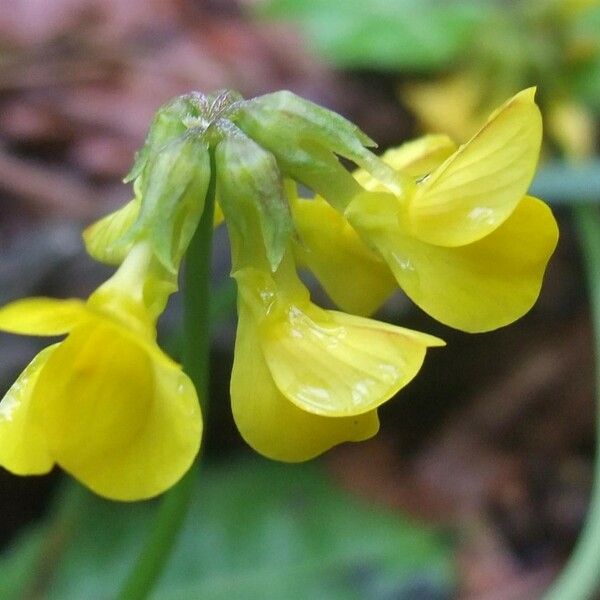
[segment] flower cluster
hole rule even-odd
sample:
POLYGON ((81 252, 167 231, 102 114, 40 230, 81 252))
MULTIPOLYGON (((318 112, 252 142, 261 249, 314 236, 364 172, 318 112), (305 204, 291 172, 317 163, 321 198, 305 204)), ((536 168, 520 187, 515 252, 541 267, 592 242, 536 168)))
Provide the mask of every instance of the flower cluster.
POLYGON ((504 104, 469 142, 458 149, 447 136, 427 136, 377 157, 367 148, 375 145, 361 131, 340 116, 283 91, 245 101, 233 92, 185 95, 159 109, 128 179, 134 183, 135 199, 83 232, 87 250, 96 259, 119 268, 86 302, 37 298, 15 302, 0 310, 0 330, 35 335, 67 335, 65 340, 40 352, 0 403, 0 464, 18 474, 44 473, 56 463, 100 494, 128 500, 156 495, 174 483, 189 467, 199 449, 202 425, 196 391, 187 376, 156 345, 155 323, 176 285, 180 264, 204 210, 207 189, 217 189, 216 226, 224 217, 231 242, 232 272, 238 287, 238 325, 231 385, 232 414, 244 439, 261 454, 282 461, 307 460, 342 442, 364 440, 378 432, 377 408, 410 382, 421 368, 428 347, 444 345, 439 338, 368 318, 398 286, 425 311, 443 323, 467 331, 485 331, 508 324, 523 315, 534 303, 559 232, 548 206, 526 194, 536 166, 541 137, 541 120, 531 90, 525 90, 504 104), (299 267, 310 268, 341 312, 315 306, 297 272, 299 267), (354 162, 359 168, 353 175, 340 164, 338 156, 354 162), (314 197, 300 197, 297 184, 312 190, 314 197))

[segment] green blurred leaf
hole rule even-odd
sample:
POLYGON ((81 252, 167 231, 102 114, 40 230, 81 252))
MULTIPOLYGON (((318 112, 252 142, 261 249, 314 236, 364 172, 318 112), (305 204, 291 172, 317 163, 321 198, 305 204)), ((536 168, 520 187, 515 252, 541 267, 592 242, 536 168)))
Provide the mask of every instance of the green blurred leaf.
POLYGON ((28 587, 39 562, 38 560, 45 532, 43 528, 38 528, 24 536, 19 545, 9 550, 0 562, 0 598, 7 600, 15 600, 27 597, 28 587))
MULTIPOLYGON (((257 460, 202 470, 190 514, 169 566, 153 596, 157 600, 200 598, 204 600, 252 600, 324 598, 328 599, 411 598, 421 589, 445 597, 453 580, 449 545, 435 532, 389 512, 377 509, 334 488, 316 465, 285 465, 257 460)), ((117 504, 86 494, 77 511, 77 524, 61 556, 42 556, 38 571, 48 562, 55 566, 41 592, 44 598, 66 600, 113 598, 136 556, 153 511, 150 503, 117 504)), ((23 540, 20 547, 0 563, 0 570, 9 582, 11 569, 22 571, 34 540, 35 532, 23 540)))
POLYGON ((432 0, 375 0, 368 2, 361 0, 264 0, 259 6, 259 13, 265 17, 297 22, 301 27, 313 46, 327 59, 339 66, 350 68, 371 68, 387 70, 433 70, 448 64, 466 47, 478 23, 485 19, 490 4, 485 1, 476 2, 467 0, 452 2, 436 2, 432 0))
POLYGON ((582 65, 571 73, 571 77, 573 88, 578 97, 585 103, 592 107, 595 111, 600 111, 600 54, 582 65))

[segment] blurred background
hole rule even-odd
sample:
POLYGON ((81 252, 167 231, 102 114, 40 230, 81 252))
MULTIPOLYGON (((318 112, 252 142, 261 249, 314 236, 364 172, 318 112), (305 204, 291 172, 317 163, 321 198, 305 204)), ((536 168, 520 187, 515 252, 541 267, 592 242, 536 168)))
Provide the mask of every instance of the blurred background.
MULTIPOLYGON (((279 465, 256 456, 241 440, 230 417, 228 389, 235 329, 235 290, 228 278, 228 248, 223 230, 217 233, 214 261, 214 331, 211 404, 196 497, 179 543, 155 594, 156 598, 439 600, 447 599, 528 600, 540 597, 570 553, 585 516, 592 479, 594 443, 594 358, 583 260, 569 216, 574 203, 600 201, 600 168, 597 158, 600 105, 600 5, 590 0, 480 1, 375 0, 0 0, 0 302, 28 295, 85 296, 112 271, 86 258, 80 238, 82 227, 130 198, 130 188, 121 183, 155 110, 169 98, 193 90, 238 89, 246 98, 285 88, 345 115, 386 149, 425 131, 445 132, 464 143, 492 109, 520 89, 536 84, 547 136, 534 192, 552 203, 562 230, 537 306, 518 323, 489 334, 466 335, 432 322, 397 293, 377 316, 443 337, 449 348, 430 353, 418 378, 380 410, 382 430, 373 441, 340 447, 308 465, 279 465)), ((157 502, 123 505, 100 500, 56 472, 44 477, 17 478, 0 469, 0 598, 112 599, 142 545, 157 502)), ((2 334, 0 338, 0 387, 4 392, 45 341, 2 334)), ((175 298, 161 323, 160 340, 177 357, 181 308, 175 298)), ((315 288, 315 299, 327 306, 325 294, 315 288)))

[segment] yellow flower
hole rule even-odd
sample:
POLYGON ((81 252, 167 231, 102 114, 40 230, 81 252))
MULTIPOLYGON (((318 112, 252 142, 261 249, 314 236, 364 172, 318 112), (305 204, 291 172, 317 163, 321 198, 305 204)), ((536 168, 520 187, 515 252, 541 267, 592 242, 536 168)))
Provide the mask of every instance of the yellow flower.
POLYGON ((233 273, 238 285, 238 325, 231 383, 232 410, 237 427, 246 441, 259 452, 270 458, 293 462, 307 460, 342 442, 363 440, 375 435, 379 426, 376 409, 412 380, 422 365, 427 347, 444 345, 438 338, 384 323, 335 311, 323 310, 310 302, 308 292, 297 277, 291 261, 285 259, 276 273, 252 267, 245 267, 233 273))
POLYGON ((170 487, 187 471, 198 452, 202 427, 200 411, 194 386, 178 365, 166 356, 156 344, 155 320, 172 288, 152 272, 149 246, 145 244, 135 246, 114 276, 91 295, 88 301, 33 298, 15 302, 0 309, 0 329, 12 333, 45 336, 68 335, 66 339, 45 349, 34 358, 0 403, 0 465, 19 475, 47 473, 56 463, 101 496, 119 500, 136 500, 156 495, 170 487))
MULTIPOLYGON (((415 190, 403 196, 398 196, 364 172, 357 173, 357 179, 367 190, 357 195, 337 218, 338 224, 345 217, 357 233, 351 240, 355 247, 362 240, 384 260, 405 293, 426 312, 443 323, 470 332, 491 330, 512 322, 527 312, 537 299, 546 265, 557 243, 558 230, 550 209, 541 201, 526 195, 537 161, 541 139, 541 119, 533 98, 534 89, 520 92, 494 113, 469 142, 457 149, 446 136, 429 136, 383 155, 383 160, 402 173, 416 177, 415 190)), ((301 201, 304 213, 297 221, 301 241, 310 240, 310 227, 322 218, 320 201, 301 201)), ((382 294, 377 290, 372 290, 368 279, 350 281, 344 278, 344 270, 339 268, 337 282, 327 278, 324 288, 338 289, 353 285, 371 296, 373 307, 382 294)), ((305 254, 323 254, 313 243, 305 254)))
MULTIPOLYGON (((285 196, 282 183, 269 154, 242 138, 224 141, 217 147, 216 156, 219 195, 231 242, 232 272, 238 287, 238 322, 230 392, 234 419, 243 439, 256 450, 269 458, 292 462, 307 460, 342 442, 364 440, 376 434, 379 424, 376 409, 411 381, 422 365, 427 347, 444 345, 438 338, 365 318, 319 308, 310 301, 309 293, 297 274, 289 242, 276 245, 278 260, 273 262, 269 246, 269 230, 264 227, 264 217, 270 211, 279 211, 285 196)), ((314 238, 329 236, 326 220, 321 222, 314 238)), ((366 257, 378 258, 366 249, 366 257)), ((353 300, 360 302, 356 293, 353 300)))

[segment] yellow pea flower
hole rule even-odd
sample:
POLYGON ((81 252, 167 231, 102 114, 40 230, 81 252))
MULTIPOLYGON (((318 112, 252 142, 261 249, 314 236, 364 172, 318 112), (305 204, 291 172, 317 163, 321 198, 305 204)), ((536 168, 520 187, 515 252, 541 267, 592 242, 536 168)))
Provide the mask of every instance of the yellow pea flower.
POLYGON ((17 301, 0 309, 0 329, 12 333, 43 336, 68 335, 64 341, 49 346, 36 356, 0 402, 0 464, 13 473, 22 475, 47 473, 56 463, 97 493, 111 499, 138 500, 159 494, 175 483, 189 468, 199 449, 202 426, 200 410, 194 386, 178 365, 166 356, 156 344, 155 321, 174 285, 156 276, 151 263, 151 253, 148 244, 138 244, 131 251, 115 275, 91 295, 88 301, 35 298, 17 301))
MULTIPOLYGON (((402 289, 422 309, 443 323, 470 332, 490 331, 512 322, 527 312, 537 299, 546 265, 557 243, 558 229, 550 209, 541 201, 526 195, 537 161, 541 139, 541 120, 532 88, 518 94, 493 113, 484 126, 465 144, 457 149, 446 136, 429 136, 384 154, 382 159, 400 172, 417 178, 414 191, 399 197, 363 170, 355 175, 366 191, 359 193, 338 217, 339 223, 345 217, 359 237, 385 261, 402 289)), ((303 223, 315 223, 322 217, 319 199, 305 202, 299 228, 300 237, 309 227, 303 223)), ((362 282, 343 280, 345 270, 339 269, 337 287, 352 285, 368 289, 362 282)), ((310 247, 315 253, 319 250, 314 244, 310 247)))
POLYGON ((443 323, 470 332, 491 330, 512 322, 527 312, 537 299, 546 265, 557 243, 558 230, 550 209, 540 201, 525 195, 535 169, 541 138, 541 119, 533 98, 535 90, 529 89, 518 94, 494 113, 481 130, 459 149, 447 136, 429 135, 386 152, 381 159, 399 172, 417 179, 416 187, 400 197, 362 169, 355 173, 356 180, 368 191, 358 194, 340 214, 324 204, 323 199, 297 200, 292 203, 300 240, 296 253, 315 273, 333 300, 345 309, 364 314, 373 312, 391 291, 390 272, 407 295, 424 310, 443 323), (323 223, 327 223, 328 238, 318 235, 323 223))
POLYGON ((280 210, 286 195, 273 158, 253 142, 240 137, 221 141, 216 152, 218 190, 231 242, 232 272, 238 287, 238 322, 230 391, 233 417, 242 436, 255 450, 270 458, 292 462, 307 460, 342 442, 365 440, 378 432, 377 408, 412 380, 422 366, 427 347, 444 345, 438 338, 376 321, 335 311, 324 310, 311 302, 309 292, 298 277, 289 242, 276 245, 278 260, 273 262, 268 243, 268 231, 261 220, 267 210, 280 210), (265 199, 265 190, 272 191, 265 199))
POLYGON ((324 310, 310 302, 308 292, 296 275, 291 261, 286 259, 276 274, 252 267, 245 267, 233 273, 238 285, 238 325, 231 383, 232 413, 242 437, 259 452, 270 458, 293 462, 307 460, 342 442, 364 440, 376 434, 379 427, 376 409, 412 380, 422 365, 427 347, 444 345, 442 341, 432 336, 372 320, 335 311, 324 310))
MULTIPOLYGON (((367 246, 347 220, 321 197, 317 196, 313 199, 299 198, 295 185, 288 186, 288 194, 298 235, 294 245, 294 252, 299 264, 311 270, 335 304, 347 312, 367 316, 375 312, 397 287, 395 278, 385 261, 377 253, 367 246)), ((456 150, 456 145, 445 135, 429 135, 407 143, 398 148, 387 151, 382 157, 383 161, 406 176, 419 177, 430 172, 456 150)), ((354 178, 365 188, 375 191, 387 188, 363 169, 354 172, 354 178)))

